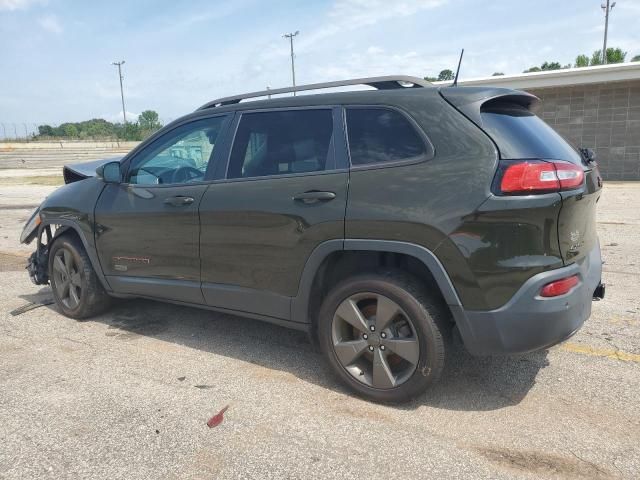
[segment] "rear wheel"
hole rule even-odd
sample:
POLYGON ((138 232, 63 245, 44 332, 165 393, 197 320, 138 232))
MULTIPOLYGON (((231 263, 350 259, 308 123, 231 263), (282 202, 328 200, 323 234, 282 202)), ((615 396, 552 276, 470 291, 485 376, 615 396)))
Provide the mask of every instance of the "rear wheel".
POLYGON ((321 346, 332 368, 339 378, 360 395, 375 401, 392 402, 406 401, 421 393, 440 376, 444 365, 445 351, 445 335, 448 325, 446 310, 439 298, 426 295, 423 287, 417 279, 400 273, 389 272, 382 274, 362 275, 345 280, 334 288, 324 300, 319 316, 318 333, 321 346))
POLYGON ((78 319, 86 318, 103 312, 110 305, 110 298, 104 290, 92 266, 89 258, 83 246, 77 237, 70 235, 63 235, 53 241, 49 256, 49 269, 51 285, 56 304, 66 316, 78 319))

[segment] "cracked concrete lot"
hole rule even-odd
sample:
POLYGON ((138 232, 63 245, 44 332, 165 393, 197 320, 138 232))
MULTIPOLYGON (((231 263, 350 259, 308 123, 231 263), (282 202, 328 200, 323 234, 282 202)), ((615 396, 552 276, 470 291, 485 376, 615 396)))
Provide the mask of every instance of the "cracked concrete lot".
POLYGON ((593 315, 570 341, 548 350, 515 357, 472 358, 459 346, 454 348, 441 383, 411 403, 400 406, 382 406, 359 400, 338 384, 303 334, 254 321, 211 312, 141 300, 119 301, 109 313, 87 321, 74 321, 59 314, 54 305, 43 306, 12 317, 11 311, 28 303, 51 299, 50 287, 32 286, 23 267, 31 248, 17 245, 19 231, 33 208, 54 186, 0 184, 0 478, 113 478, 301 478, 639 478, 640 451, 640 183, 607 183, 599 204, 598 227, 605 260, 603 279, 607 284, 607 298, 593 305, 593 315), (226 405, 230 405, 221 425, 209 430, 206 421, 226 405))

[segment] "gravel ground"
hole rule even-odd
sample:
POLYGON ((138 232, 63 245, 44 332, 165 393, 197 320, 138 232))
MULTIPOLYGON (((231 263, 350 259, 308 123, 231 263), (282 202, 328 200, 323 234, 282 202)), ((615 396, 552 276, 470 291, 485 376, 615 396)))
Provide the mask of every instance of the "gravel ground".
POLYGON ((592 317, 573 339, 549 350, 516 357, 473 358, 456 346, 441 383, 412 403, 398 407, 376 405, 354 398, 333 379, 319 354, 314 353, 303 334, 250 320, 200 310, 139 300, 119 301, 111 312, 83 323, 62 317, 51 304, 14 316, 8 312, 27 303, 51 299, 50 289, 31 285, 23 269, 23 258, 31 249, 15 245, 22 223, 51 187, 0 187, 0 478, 220 478, 637 478, 640 471, 640 286, 640 208, 640 183, 607 183, 599 207, 599 230, 604 253, 607 299, 594 304, 592 317), (230 405, 222 425, 209 430, 206 421, 225 405, 230 405))

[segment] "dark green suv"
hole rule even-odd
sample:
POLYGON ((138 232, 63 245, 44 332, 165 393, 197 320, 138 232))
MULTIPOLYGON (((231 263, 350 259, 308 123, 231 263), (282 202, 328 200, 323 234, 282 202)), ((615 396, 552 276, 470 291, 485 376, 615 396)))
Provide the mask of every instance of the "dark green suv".
POLYGON ((604 296, 595 211, 603 182, 590 152, 572 148, 531 111, 538 99, 524 92, 497 88, 436 87, 413 77, 379 77, 297 87, 297 91, 365 84, 376 89, 250 101, 242 100, 292 91, 283 89, 218 99, 165 127, 121 159, 64 168, 66 184, 48 197, 25 226, 21 242, 38 241, 28 267, 35 284, 51 283, 57 305, 65 315, 80 319, 102 312, 112 297, 143 297, 239 314, 310 332, 339 378, 361 395, 379 401, 402 401, 417 395, 441 375, 451 334, 458 332, 469 352, 479 355, 526 352, 551 346, 574 334, 590 315, 592 299, 604 296))

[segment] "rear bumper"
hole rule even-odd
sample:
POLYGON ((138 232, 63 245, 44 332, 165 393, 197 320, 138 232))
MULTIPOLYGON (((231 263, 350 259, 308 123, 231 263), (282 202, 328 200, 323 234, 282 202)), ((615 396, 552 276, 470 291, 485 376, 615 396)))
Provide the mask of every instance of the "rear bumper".
POLYGON ((599 244, 588 255, 572 265, 538 274, 529 279, 518 291, 507 304, 498 309, 487 311, 476 311, 466 310, 460 307, 451 307, 466 348, 474 355, 482 355, 523 353, 546 348, 561 342, 575 333, 583 324, 590 315, 594 291, 600 285, 602 266, 599 244), (547 283, 576 274, 581 282, 565 295, 551 298, 544 298, 539 296, 540 289, 547 283))

